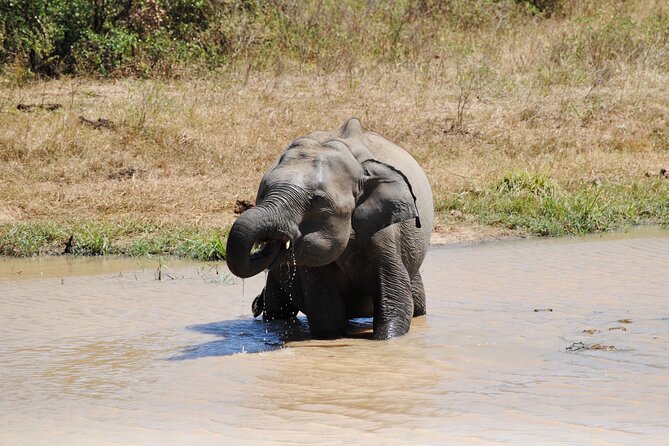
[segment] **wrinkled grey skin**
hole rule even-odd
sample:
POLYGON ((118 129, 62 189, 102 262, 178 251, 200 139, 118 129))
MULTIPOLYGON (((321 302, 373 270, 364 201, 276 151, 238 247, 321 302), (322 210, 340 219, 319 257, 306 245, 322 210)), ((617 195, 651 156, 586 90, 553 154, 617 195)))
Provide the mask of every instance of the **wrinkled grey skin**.
POLYGON ((412 317, 425 314, 425 293, 419 270, 426 253, 433 224, 432 192, 426 176, 415 160, 403 149, 377 134, 364 131, 359 121, 352 117, 336 132, 316 132, 294 141, 264 175, 257 194, 256 206, 244 212, 233 225, 227 243, 227 260, 230 271, 240 277, 249 277, 269 268, 265 289, 253 302, 254 316, 262 313, 265 320, 291 318, 301 311, 307 316, 313 337, 336 338, 343 335, 347 319, 373 316, 374 339, 384 339, 404 334, 409 330, 412 317), (254 245, 263 247, 259 252, 251 253, 254 245))

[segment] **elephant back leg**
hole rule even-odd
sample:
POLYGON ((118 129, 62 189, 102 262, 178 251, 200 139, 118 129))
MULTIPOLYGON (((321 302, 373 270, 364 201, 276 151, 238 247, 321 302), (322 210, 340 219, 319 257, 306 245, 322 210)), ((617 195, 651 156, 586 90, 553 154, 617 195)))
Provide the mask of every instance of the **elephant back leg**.
POLYGON ((416 273, 411 280, 411 290, 413 301, 413 317, 421 316, 426 314, 426 299, 424 287, 420 273, 421 272, 416 272, 416 273))
POLYGON ((254 317, 263 314, 263 320, 289 319, 295 317, 298 311, 293 302, 291 296, 285 291, 276 275, 274 271, 270 271, 267 277, 267 281, 265 287, 262 292, 253 302, 252 306, 254 317))

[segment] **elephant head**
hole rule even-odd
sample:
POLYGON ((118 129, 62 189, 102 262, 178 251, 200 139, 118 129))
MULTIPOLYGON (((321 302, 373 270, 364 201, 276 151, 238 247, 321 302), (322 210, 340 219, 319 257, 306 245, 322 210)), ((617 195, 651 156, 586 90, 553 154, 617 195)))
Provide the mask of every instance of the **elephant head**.
POLYGON ((394 223, 413 218, 420 227, 418 212, 411 186, 405 175, 391 166, 369 158, 360 161, 359 151, 352 149, 350 140, 334 138, 322 143, 308 137, 299 139, 289 146, 263 176, 256 199, 256 206, 242 213, 231 229, 227 243, 227 260, 230 271, 240 277, 249 277, 285 262, 301 266, 324 266, 339 258, 353 239, 357 246, 364 246, 376 232, 394 223))

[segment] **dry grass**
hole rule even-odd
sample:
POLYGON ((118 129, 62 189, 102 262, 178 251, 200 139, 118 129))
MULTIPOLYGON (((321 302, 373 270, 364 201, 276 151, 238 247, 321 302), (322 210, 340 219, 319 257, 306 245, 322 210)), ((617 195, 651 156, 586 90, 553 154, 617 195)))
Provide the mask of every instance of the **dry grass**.
MULTIPOLYGON (((264 169, 292 139, 316 129, 332 129, 351 116, 359 117, 366 128, 378 132, 408 149, 425 168, 433 186, 441 226, 447 229, 471 224, 472 219, 448 213, 462 194, 484 189, 510 172, 521 170, 553 178, 566 192, 581 190, 594 182, 605 186, 635 184, 667 197, 669 186, 656 179, 662 167, 669 168, 669 43, 641 47, 648 54, 625 58, 615 56, 618 40, 596 49, 592 35, 616 17, 592 13, 597 20, 590 37, 573 17, 531 22, 520 28, 479 32, 469 44, 432 42, 421 59, 401 64, 367 63, 332 71, 285 65, 270 71, 233 70, 204 79, 106 81, 67 79, 21 84, 7 75, 0 88, 0 222, 6 230, 21 222, 63 224, 92 221, 113 224, 132 222, 160 227, 225 228, 234 220, 233 210, 236 199, 252 200, 264 169), (15 109, 18 103, 60 103, 64 107, 53 112, 38 110, 28 113, 15 109), (80 121, 80 117, 112 120, 115 129, 96 129, 80 121), (578 51, 570 47, 584 42, 592 46, 574 61, 578 51)), ((662 9, 653 2, 640 2, 627 13, 641 22, 662 9)), ((635 51, 633 45, 621 52, 635 51)))

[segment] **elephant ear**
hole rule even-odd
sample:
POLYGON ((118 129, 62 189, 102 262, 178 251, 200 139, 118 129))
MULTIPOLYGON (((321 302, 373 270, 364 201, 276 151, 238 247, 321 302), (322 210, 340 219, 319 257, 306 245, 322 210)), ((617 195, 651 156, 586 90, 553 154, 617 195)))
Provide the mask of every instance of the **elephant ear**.
POLYGON ((352 216, 352 225, 358 245, 364 246, 376 232, 392 224, 413 218, 416 218, 416 227, 421 228, 415 196, 407 178, 401 171, 387 164, 374 160, 367 160, 362 163, 364 174, 362 185, 362 192, 357 200, 357 204, 352 216))

